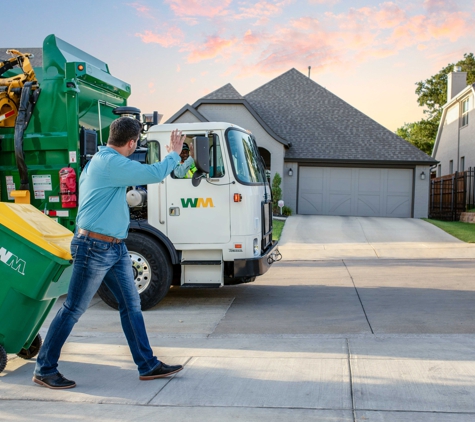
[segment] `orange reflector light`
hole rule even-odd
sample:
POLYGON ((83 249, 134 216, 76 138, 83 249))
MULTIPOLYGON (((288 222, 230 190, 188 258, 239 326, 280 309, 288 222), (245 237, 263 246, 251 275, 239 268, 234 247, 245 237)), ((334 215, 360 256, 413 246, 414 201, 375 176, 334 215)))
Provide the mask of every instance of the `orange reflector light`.
POLYGON ((238 193, 235 193, 234 196, 234 202, 241 202, 242 200, 242 195, 238 193))
POLYGON ((234 245, 235 249, 242 249, 242 244, 236 244, 234 245))
POLYGON ((79 66, 78 64, 78 69, 79 71, 83 71, 84 69, 84 65, 80 64, 79 66))

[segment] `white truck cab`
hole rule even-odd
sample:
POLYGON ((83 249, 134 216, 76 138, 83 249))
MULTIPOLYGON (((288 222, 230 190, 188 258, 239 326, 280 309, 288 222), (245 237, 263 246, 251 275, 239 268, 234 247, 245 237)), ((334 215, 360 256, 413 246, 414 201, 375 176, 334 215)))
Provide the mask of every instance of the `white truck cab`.
MULTIPOLYGON (((142 150, 148 163, 159 161, 167 154, 166 147, 169 143, 171 131, 178 129, 186 135, 185 143, 193 144, 197 170, 191 178, 176 178, 173 173, 160 183, 131 187, 128 197, 131 214, 131 223, 126 243, 132 260, 136 285, 141 296, 142 309, 148 309, 156 305, 166 294, 171 284, 187 287, 219 287, 224 285, 254 281, 256 277, 265 273, 272 263, 280 259, 276 241, 272 241, 272 213, 271 190, 265 175, 265 169, 253 136, 249 131, 233 124, 221 122, 163 124, 150 127, 142 144, 147 148, 142 150)), ((104 301, 113 307, 117 306, 113 296, 103 284, 98 292, 104 301)))

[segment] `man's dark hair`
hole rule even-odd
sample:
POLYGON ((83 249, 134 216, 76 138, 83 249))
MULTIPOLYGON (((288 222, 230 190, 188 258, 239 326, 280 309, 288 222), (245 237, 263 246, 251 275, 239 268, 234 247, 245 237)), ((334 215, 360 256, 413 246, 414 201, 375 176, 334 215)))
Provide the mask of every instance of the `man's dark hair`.
POLYGON ((128 117, 120 117, 112 122, 110 126, 110 131, 108 140, 108 144, 120 147, 124 146, 129 141, 133 139, 134 140, 138 138, 142 128, 142 125, 137 119, 128 117))

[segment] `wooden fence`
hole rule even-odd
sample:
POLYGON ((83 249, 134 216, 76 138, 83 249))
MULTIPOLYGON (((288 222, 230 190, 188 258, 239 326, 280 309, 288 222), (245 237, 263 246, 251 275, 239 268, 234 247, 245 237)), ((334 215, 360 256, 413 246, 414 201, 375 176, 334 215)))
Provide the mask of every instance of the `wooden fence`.
POLYGON ((470 168, 466 171, 460 172, 444 176, 431 179, 430 194, 429 218, 444 220, 458 221, 462 212, 475 207, 475 182, 474 178, 475 172, 475 168, 470 168))

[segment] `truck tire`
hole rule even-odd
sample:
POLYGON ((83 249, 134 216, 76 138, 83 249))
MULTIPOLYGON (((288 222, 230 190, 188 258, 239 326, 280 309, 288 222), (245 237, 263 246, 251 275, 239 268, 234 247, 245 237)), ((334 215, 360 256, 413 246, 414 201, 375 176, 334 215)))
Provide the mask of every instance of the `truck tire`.
MULTIPOLYGON (((134 273, 134 280, 141 299, 141 310, 147 310, 154 307, 165 297, 169 290, 173 276, 173 270, 169 255, 163 245, 149 236, 140 233, 132 232, 125 241, 132 261, 132 265, 134 273)), ((98 294, 105 303, 114 309, 118 309, 118 304, 116 298, 103 282, 98 290, 98 294)))
POLYGON ((0 345, 0 373, 5 369, 8 359, 7 353, 2 345, 0 345))
POLYGON ((39 352, 43 342, 41 337, 39 333, 37 335, 28 349, 23 349, 16 355, 23 359, 30 359, 36 356, 39 352))

